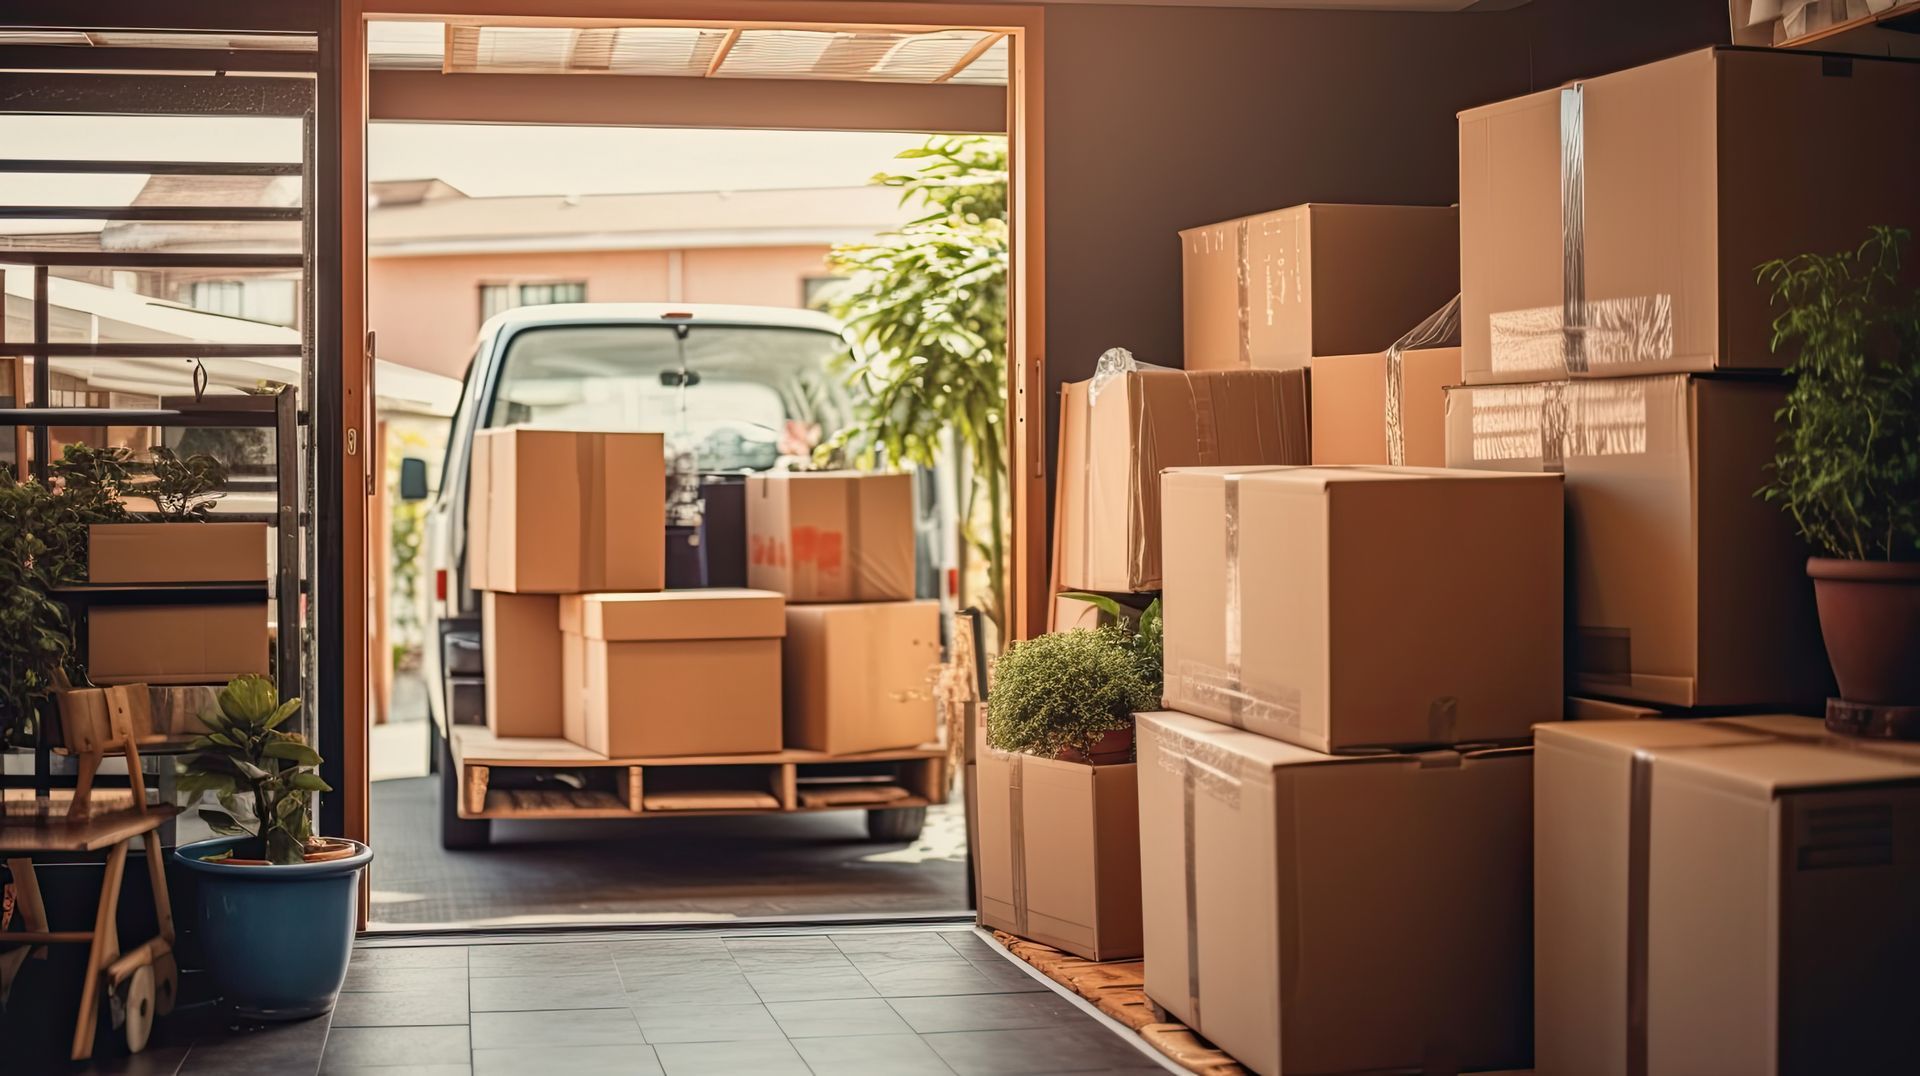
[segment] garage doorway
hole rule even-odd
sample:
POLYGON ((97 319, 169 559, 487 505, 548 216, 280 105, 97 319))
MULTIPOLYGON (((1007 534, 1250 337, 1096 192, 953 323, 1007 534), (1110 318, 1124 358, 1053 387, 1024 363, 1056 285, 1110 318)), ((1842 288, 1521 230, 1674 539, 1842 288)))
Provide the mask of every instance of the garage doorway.
MULTIPOLYGON (((1012 459, 1011 535, 1043 530, 1023 523, 1044 491, 1036 450, 1042 426, 1028 423, 1029 385, 1039 385, 1036 249, 1022 244, 1039 210, 1020 196, 1035 186, 1038 165, 1021 151, 1039 80, 1021 78, 1037 56, 1038 15, 993 8, 994 23, 971 26, 935 7, 887 8, 889 24, 793 21, 799 5, 780 4, 787 19, 725 22, 706 4, 698 21, 639 11, 599 19, 393 12, 366 15, 367 110, 373 123, 514 123, 609 128, 758 130, 790 137, 805 130, 1009 130, 1014 243, 1009 294, 1008 454, 1012 459), (692 67, 664 74, 665 57, 692 67)), ((448 853, 431 842, 444 802, 462 794, 457 761, 448 773, 393 783, 349 782, 349 816, 365 819, 387 866, 371 877, 370 925, 378 929, 663 922, 872 919, 962 914, 970 907, 960 786, 931 811, 920 840, 882 846, 847 839, 845 814, 543 821, 520 833, 496 820, 498 848, 448 853)), ((473 286, 476 312, 523 303, 602 299, 588 285, 548 266, 535 273, 502 272, 473 286)), ((1043 619, 1035 542, 1015 543, 1010 552, 1008 632, 1018 637, 1043 619)), ((348 164, 369 186, 374 214, 381 198, 446 196, 428 188, 401 192, 380 168, 376 125, 360 161, 348 164)), ((383 770, 374 745, 395 740, 395 728, 363 732, 350 772, 374 776, 383 770)), ((374 263, 360 285, 384 295, 378 227, 365 234, 374 263)), ((407 361, 383 335, 375 297, 372 344, 382 359, 407 361)), ((397 502, 369 503, 369 533, 380 536, 397 502)), ((390 649, 383 645, 368 655, 369 686, 378 691, 390 649)), ((427 685, 444 720, 455 711, 445 682, 427 685)), ((834 284, 823 274, 806 285, 797 305, 834 284)), ((376 536, 367 567, 377 573, 389 561, 376 536)), ((744 14, 765 15, 769 5, 745 5, 744 14)), ((392 438, 374 442, 392 453, 392 438)))

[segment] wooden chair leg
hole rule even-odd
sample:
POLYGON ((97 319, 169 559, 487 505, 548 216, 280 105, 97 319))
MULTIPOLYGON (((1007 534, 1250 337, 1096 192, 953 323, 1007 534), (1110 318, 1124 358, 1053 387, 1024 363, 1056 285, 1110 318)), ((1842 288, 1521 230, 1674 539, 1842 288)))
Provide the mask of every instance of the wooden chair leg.
MULTIPOLYGON (((32 932, 44 933, 50 931, 43 898, 37 882, 33 861, 27 857, 9 858, 7 864, 14 880, 16 903, 26 930, 32 932)), ((33 953, 36 958, 44 959, 47 954, 46 946, 36 946, 33 953)))
POLYGON ((144 837, 147 865, 160 936, 170 947, 175 941, 175 929, 165 871, 165 860, 159 833, 151 829, 144 837))
POLYGON ((103 880, 84 979, 71 1056, 74 1061, 88 1060, 91 1056, 96 1030, 103 971, 118 956, 116 920, 117 907, 129 844, 126 839, 113 846, 106 860, 103 880))
POLYGON ((77 771, 76 785, 67 816, 68 820, 79 820, 87 818, 91 814, 90 797, 97 769, 101 761, 101 756, 97 753, 81 753, 76 755, 77 771))

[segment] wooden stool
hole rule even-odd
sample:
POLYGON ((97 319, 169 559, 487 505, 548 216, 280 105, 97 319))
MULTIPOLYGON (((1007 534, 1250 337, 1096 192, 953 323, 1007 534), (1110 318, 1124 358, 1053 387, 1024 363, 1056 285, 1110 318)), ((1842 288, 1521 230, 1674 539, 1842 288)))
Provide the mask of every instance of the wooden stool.
POLYGON ((58 692, 63 752, 75 756, 79 767, 75 790, 62 811, 56 799, 0 799, 0 850, 13 877, 17 908, 27 931, 0 935, 0 943, 34 946, 36 957, 44 957, 46 944, 88 944, 88 960, 71 1054, 76 1061, 91 1057, 103 988, 121 1003, 115 1026, 123 1026, 129 1051, 138 1053, 146 1046, 154 1016, 170 1012, 177 997, 178 975, 173 949, 175 937, 159 828, 178 811, 170 805, 148 806, 137 744, 150 735, 147 690, 143 684, 103 688, 65 689, 58 692), (107 851, 101 891, 92 930, 52 932, 31 856, 35 853, 84 853, 107 851), (143 840, 158 925, 157 936, 123 953, 115 924, 128 850, 136 837, 143 840), (126 759, 132 801, 108 806, 95 798, 93 781, 106 754, 122 754, 126 759))

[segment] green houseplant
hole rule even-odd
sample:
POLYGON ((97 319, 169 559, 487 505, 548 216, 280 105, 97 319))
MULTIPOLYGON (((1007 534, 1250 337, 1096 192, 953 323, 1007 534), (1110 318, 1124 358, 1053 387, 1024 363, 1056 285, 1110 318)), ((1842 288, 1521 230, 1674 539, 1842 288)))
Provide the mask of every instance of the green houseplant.
POLYGON ((9 467, 0 466, 0 743, 22 745, 35 736, 37 706, 52 692, 56 673, 64 668, 75 682, 84 682, 83 672, 76 663, 72 621, 64 606, 52 597, 56 588, 86 581, 88 537, 91 526, 126 519, 122 498, 130 476, 126 449, 67 445, 59 459, 50 462, 48 483, 21 477, 9 467))
POLYGON ((1133 713, 1158 707, 1160 695, 1158 628, 1158 602, 1142 618, 1139 631, 1120 624, 1049 634, 1013 644, 995 663, 993 684, 987 699, 987 738, 990 746, 1001 750, 1094 763, 1124 762, 1132 758, 1133 713))
POLYGON ((1773 348, 1796 348, 1789 373, 1795 378, 1779 417, 1779 449, 1762 496, 1782 506, 1818 553, 1807 562, 1829 658, 1844 700, 1872 705, 1920 706, 1920 530, 1920 289, 1904 281, 1902 261, 1911 234, 1903 228, 1877 227, 1857 249, 1833 254, 1805 254, 1766 263, 1758 271, 1780 311, 1773 324, 1773 348))
POLYGON ((233 679, 220 693, 217 709, 201 715, 207 733, 198 740, 176 787, 192 799, 210 793, 218 806, 200 808, 200 814, 222 837, 183 846, 174 853, 180 864, 198 875, 198 922, 214 987, 234 1010, 262 1019, 296 1019, 330 1010, 343 982, 357 924, 358 874, 373 857, 370 848, 356 841, 312 836, 313 796, 331 790, 318 774, 321 758, 302 736, 285 727, 301 705, 299 698, 282 700, 270 679, 251 675, 233 679))

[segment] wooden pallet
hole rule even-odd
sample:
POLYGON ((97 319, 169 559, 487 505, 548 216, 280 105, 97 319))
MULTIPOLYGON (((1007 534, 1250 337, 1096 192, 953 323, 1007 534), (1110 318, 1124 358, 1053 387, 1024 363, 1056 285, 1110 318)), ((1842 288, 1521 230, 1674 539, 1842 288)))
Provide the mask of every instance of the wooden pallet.
POLYGON ((830 810, 920 807, 947 801, 947 749, 936 745, 842 756, 798 749, 758 754, 644 758, 609 758, 560 738, 503 738, 480 726, 454 726, 451 742, 461 793, 456 811, 461 818, 577 819, 794 813, 830 810))

